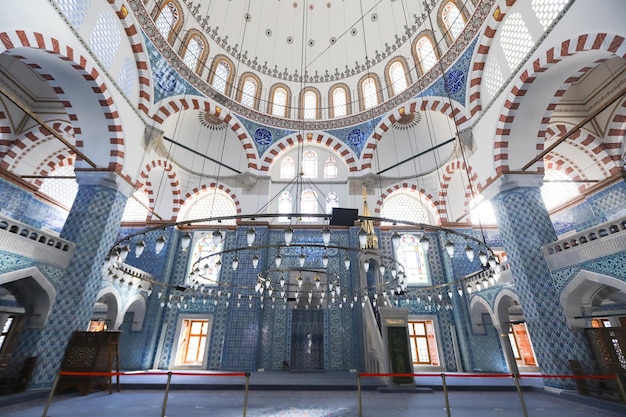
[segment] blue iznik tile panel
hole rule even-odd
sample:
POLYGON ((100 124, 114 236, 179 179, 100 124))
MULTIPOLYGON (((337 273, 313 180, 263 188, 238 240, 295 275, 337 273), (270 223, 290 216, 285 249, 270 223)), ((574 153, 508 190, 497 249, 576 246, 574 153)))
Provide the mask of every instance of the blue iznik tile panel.
POLYGON ((94 302, 102 283, 102 267, 105 256, 115 239, 126 201, 126 196, 112 189, 100 186, 81 186, 73 206, 60 236, 76 243, 76 249, 65 274, 55 282, 56 298, 45 328, 27 331, 19 343, 31 342, 34 355, 39 357, 32 381, 32 386, 36 387, 49 385, 56 375, 69 337, 73 331, 86 329, 90 319, 94 302))
POLYGON ((254 144, 260 156, 270 147, 279 140, 296 132, 296 130, 290 130, 277 128, 269 126, 266 126, 240 116, 238 116, 239 119, 251 138, 253 138, 254 144))
POLYGON ((436 96, 449 98, 467 106, 466 100, 466 96, 468 81, 468 75, 474 51, 478 38, 475 38, 465 51, 453 65, 446 71, 445 76, 438 79, 419 94, 417 97, 421 97, 436 96))
POLYGON ((484 313, 482 322, 484 330, 484 334, 475 334, 469 339, 471 344, 472 360, 473 367, 467 371, 476 372, 490 372, 507 373, 509 372, 499 338, 498 332, 494 326, 489 315, 484 313))
POLYGON ((342 141, 360 158, 364 147, 367 140, 373 134, 376 127, 382 119, 382 116, 380 116, 358 125, 345 128, 330 130, 327 131, 328 134, 342 141))
POLYGON ((165 98, 180 95, 190 95, 203 96, 200 92, 193 87, 182 77, 175 70, 158 51, 149 39, 144 34, 144 40, 149 58, 150 64, 152 71, 154 82, 154 94, 153 96, 154 104, 165 98))
MULTIPOLYGON (((568 358, 576 358, 587 360, 591 358, 587 342, 581 333, 571 332, 559 302, 559 296, 540 248, 547 243, 557 239, 549 217, 542 200, 539 188, 522 187, 502 192, 492 200, 497 216, 501 234, 515 280, 514 284, 519 297, 539 365, 545 374, 569 374, 568 358)), ((546 379, 546 385, 564 388, 571 388, 570 383, 559 379, 546 379)))
POLYGON ((61 209, 55 206, 48 205, 37 199, 30 193, 4 180, 0 179, 0 198, 2 202, 2 206, 0 209, 0 214, 37 228, 47 228, 60 234, 68 214, 67 211, 61 209))

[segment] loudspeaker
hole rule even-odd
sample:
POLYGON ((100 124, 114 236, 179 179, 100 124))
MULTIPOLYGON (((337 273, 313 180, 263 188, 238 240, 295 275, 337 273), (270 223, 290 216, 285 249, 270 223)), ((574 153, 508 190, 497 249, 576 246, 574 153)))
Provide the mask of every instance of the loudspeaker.
POLYGON ((333 208, 330 225, 343 226, 353 226, 358 216, 358 209, 333 208))

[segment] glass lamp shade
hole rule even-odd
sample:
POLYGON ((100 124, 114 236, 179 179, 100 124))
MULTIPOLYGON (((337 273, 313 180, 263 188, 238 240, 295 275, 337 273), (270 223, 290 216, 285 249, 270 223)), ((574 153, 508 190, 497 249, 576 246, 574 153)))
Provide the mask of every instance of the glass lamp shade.
POLYGON ((215 266, 218 273, 221 269, 222 264, 221 260, 218 259, 215 263, 215 266))
POLYGON ((320 275, 315 275, 314 282, 315 280, 315 286, 318 290, 320 288, 321 284, 321 280, 319 276, 320 275))
POLYGON ((454 244, 450 241, 452 240, 447 240, 446 244, 445 242, 445 247, 446 251, 451 258, 454 257, 454 253, 455 249, 454 244))
POLYGON ((472 248, 470 245, 466 245, 465 252, 467 259, 471 262, 473 262, 474 258, 474 253, 472 248))
POLYGON ((203 267, 203 275, 208 275, 209 271, 209 266, 207 262, 203 267))
POLYGON ((298 275, 297 284, 300 289, 303 285, 303 279, 301 275, 299 277, 298 275))
POLYGON ((487 255, 484 251, 480 250, 478 254, 479 259, 482 265, 485 266, 487 265, 488 259, 487 255))
POLYGON ((399 246, 401 238, 400 234, 396 231, 394 231, 391 238, 393 247, 396 248, 399 246))
POLYGON ((349 257, 347 255, 344 259, 344 265, 346 269, 350 269, 351 262, 349 257))
POLYGON ((397 277, 397 270, 395 266, 396 265, 392 265, 391 269, 390 270, 391 274, 394 279, 397 277))
POLYGON ((259 262, 259 257, 255 254, 252 259, 252 265, 255 270, 258 266, 259 262))
POLYGON ((293 237, 294 232, 292 228, 291 227, 287 227, 284 232, 284 237, 285 243, 288 247, 291 244, 293 237))
POLYGON ((165 245, 166 241, 165 237, 162 235, 156 239, 155 246, 155 252, 158 256, 163 249, 165 245))
POLYGON ((219 244, 222 239, 222 235, 220 231, 219 230, 215 230, 212 234, 212 241, 214 245, 215 245, 219 244))
POLYGON ((306 258, 307 257, 303 254, 305 253, 301 253, 298 257, 300 267, 304 267, 305 262, 306 258))
POLYGON ((280 268, 280 266, 282 262, 282 258, 280 254, 277 254, 275 257, 274 261, 275 261, 276 268, 280 268))
POLYGON ((490 267, 493 269, 496 267, 497 263, 496 259, 493 255, 488 257, 488 261, 487 261, 490 267))
POLYGON ((472 292, 472 288, 470 284, 467 284, 466 289, 468 294, 471 294, 472 292))
POLYGON ((379 266, 379 270, 382 277, 383 276, 386 270, 386 268, 384 264, 382 262, 379 266))
POLYGON ((359 243, 361 248, 365 248, 367 243, 367 233, 365 230, 361 229, 358 234, 359 243))
POLYGON ((327 267, 329 262, 329 258, 327 254, 324 254, 322 257, 322 263, 324 268, 326 268, 327 267))
POLYGON ((254 242, 256 235, 256 231, 253 226, 249 227, 246 234, 248 246, 252 246, 254 243, 254 242))
POLYGON ((233 270, 237 270, 239 264, 239 260, 236 256, 232 261, 232 268, 233 270))
POLYGON ((366 273, 367 271, 368 273, 370 264, 369 260, 366 259, 363 263, 363 266, 366 273))
POLYGON ((325 246, 329 245, 331 232, 330 229, 326 226, 325 226, 322 231, 322 239, 325 246))
POLYGON ((144 240, 140 240, 140 241, 136 243, 135 248, 135 257, 138 258, 141 256, 146 246, 145 242, 144 240))
POLYGON ((189 247, 191 242, 191 235, 189 232, 185 232, 181 238, 181 247, 182 251, 186 251, 189 247))
POLYGON ((126 259, 129 253, 129 247, 127 246, 122 246, 120 249, 119 254, 120 262, 125 262, 126 259))
POLYGON ((424 233, 420 239, 420 244, 424 252, 428 252, 429 246, 429 240, 424 233))

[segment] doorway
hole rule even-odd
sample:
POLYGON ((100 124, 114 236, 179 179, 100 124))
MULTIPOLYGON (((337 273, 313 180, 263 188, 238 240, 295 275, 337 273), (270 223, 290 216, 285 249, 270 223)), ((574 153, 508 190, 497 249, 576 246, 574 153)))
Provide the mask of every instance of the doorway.
POLYGON ((324 371, 324 313, 322 309, 308 310, 294 309, 292 313, 291 348, 290 371, 305 372, 324 371))

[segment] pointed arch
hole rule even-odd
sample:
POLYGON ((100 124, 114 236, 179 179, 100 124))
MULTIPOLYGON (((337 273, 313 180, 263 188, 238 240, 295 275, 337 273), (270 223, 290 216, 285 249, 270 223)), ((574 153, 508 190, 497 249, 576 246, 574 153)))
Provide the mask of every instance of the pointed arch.
POLYGON ((269 172, 271 164, 282 154, 301 143, 312 143, 320 145, 336 153, 344 162, 347 166, 350 173, 358 171, 357 161, 357 157, 353 150, 347 146, 344 142, 323 132, 307 133, 305 139, 300 133, 294 133, 288 136, 282 138, 273 143, 265 152, 262 157, 262 162, 261 171, 265 172, 269 172))
MULTIPOLYGON (((19 289, 23 297, 28 297, 28 300, 21 301, 28 301, 29 309, 27 309, 28 325, 35 328, 43 328, 46 324, 57 294, 53 285, 43 273, 36 266, 0 274, 0 286, 7 286, 10 291, 12 288, 19 289)), ((20 302, 19 295, 18 302, 20 302)))
POLYGON ((106 126, 104 130, 110 133, 108 140, 108 168, 122 174, 124 154, 124 139, 121 121, 112 96, 105 82, 105 78, 101 76, 97 68, 89 57, 82 56, 70 46, 64 44, 58 39, 49 37, 39 32, 29 32, 21 30, 0 33, 0 54, 5 53, 11 54, 17 48, 27 48, 19 50, 19 55, 12 55, 17 59, 19 59, 45 79, 46 79, 64 105, 69 118, 73 123, 77 147, 89 156, 89 144, 96 143, 89 136, 92 124, 80 117, 80 109, 73 109, 71 91, 65 91, 64 86, 57 81, 54 74, 46 73, 35 58, 28 58, 28 49, 43 50, 67 63, 87 83, 94 95, 94 99, 99 103, 101 112, 104 116, 106 126), (83 139, 86 134, 87 138, 83 139))
POLYGON ((100 290, 96 298, 96 302, 103 302, 107 307, 106 318, 105 320, 110 331, 111 330, 118 330, 122 322, 123 316, 120 312, 122 308, 122 297, 118 289, 111 285, 108 285, 100 290))
POLYGON ((154 160, 145 165, 139 175, 139 179, 143 182, 143 188, 140 184, 139 189, 144 188, 149 198, 150 210, 147 221, 152 220, 152 214, 156 208, 155 205, 156 202, 154 192, 154 186, 150 180, 150 172, 156 168, 162 169, 166 174, 168 179, 171 192, 172 202, 172 213, 171 220, 175 219, 183 202, 180 198, 182 194, 179 181, 174 167, 169 161, 161 159, 154 160))
POLYGON ((123 322, 126 314, 131 313, 133 314, 133 321, 131 325, 131 331, 141 331, 145 320, 146 308, 146 300, 144 296, 140 294, 136 294, 127 301, 120 315, 121 319, 120 322, 120 326, 123 322))
POLYGON ((388 187, 384 192, 382 192, 380 197, 375 204, 374 211, 377 215, 381 215, 385 199, 391 196, 396 192, 413 194, 416 199, 424 206, 428 213, 428 217, 433 219, 437 225, 441 223, 441 220, 439 214, 439 210, 436 204, 437 201, 432 194, 428 193, 425 189, 421 188, 415 183, 401 182, 388 187))
MULTIPOLYGON (((606 52, 608 56, 626 57, 626 43, 624 38, 618 35, 602 33, 584 34, 577 37, 563 41, 560 45, 550 48, 540 57, 526 64, 508 94, 497 123, 494 144, 494 166, 497 174, 507 173, 510 167, 509 153, 509 135, 517 113, 523 99, 534 82, 540 75, 554 65, 578 53, 591 50, 602 51, 606 52)), ((577 71, 575 75, 565 80, 565 85, 555 92, 554 99, 549 105, 546 113, 543 118, 536 145, 538 151, 543 150, 544 136, 546 128, 559 96, 559 91, 563 90, 590 68, 586 67, 577 71)))

